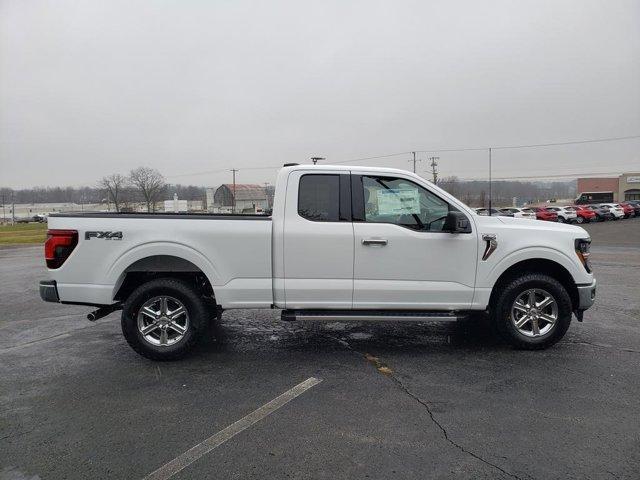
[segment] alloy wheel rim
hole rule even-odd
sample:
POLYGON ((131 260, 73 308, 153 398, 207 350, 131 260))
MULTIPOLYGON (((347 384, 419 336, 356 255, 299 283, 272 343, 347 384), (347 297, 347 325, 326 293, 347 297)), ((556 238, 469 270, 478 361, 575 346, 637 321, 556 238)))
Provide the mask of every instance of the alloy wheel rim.
POLYGON ((553 329, 558 319, 558 307, 555 298, 545 290, 536 288, 526 290, 518 295, 513 303, 511 311, 511 320, 518 332, 525 336, 534 338, 546 335, 553 329))
POLYGON ((189 328, 189 316, 183 303, 174 297, 164 295, 154 297, 146 301, 141 307, 137 316, 137 324, 138 330, 144 340, 154 346, 165 347, 173 345, 177 343, 184 338, 189 328))

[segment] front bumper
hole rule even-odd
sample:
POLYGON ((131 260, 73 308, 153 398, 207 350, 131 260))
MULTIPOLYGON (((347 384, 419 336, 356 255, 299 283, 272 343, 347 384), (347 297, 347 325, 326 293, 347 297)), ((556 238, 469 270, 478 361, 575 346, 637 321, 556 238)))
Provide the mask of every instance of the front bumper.
POLYGON ((40 281, 39 290, 41 299, 47 302, 51 302, 60 303, 56 282, 55 280, 47 280, 45 281, 40 281))
POLYGON ((589 308, 594 304, 596 296, 596 280, 594 279, 592 283, 587 285, 577 285, 578 293, 578 306, 577 310, 583 311, 589 308))

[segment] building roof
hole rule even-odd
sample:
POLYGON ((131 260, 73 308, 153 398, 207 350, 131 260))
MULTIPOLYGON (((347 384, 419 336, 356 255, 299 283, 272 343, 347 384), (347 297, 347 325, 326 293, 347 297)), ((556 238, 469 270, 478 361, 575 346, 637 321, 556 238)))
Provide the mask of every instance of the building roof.
MULTIPOLYGON (((236 201, 247 200, 265 200, 267 197, 265 187, 257 184, 235 184, 235 195, 236 201)), ((233 184, 223 184, 222 186, 227 188, 231 192, 233 192, 234 186, 233 184)))

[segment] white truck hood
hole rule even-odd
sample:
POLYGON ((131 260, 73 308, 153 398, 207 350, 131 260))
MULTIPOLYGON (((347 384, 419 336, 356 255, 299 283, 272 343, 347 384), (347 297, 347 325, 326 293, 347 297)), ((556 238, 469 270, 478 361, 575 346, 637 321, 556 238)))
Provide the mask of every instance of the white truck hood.
POLYGON ((533 231, 555 232, 571 234, 577 238, 585 238, 589 237, 589 233, 584 228, 577 226, 564 223, 536 220, 503 216, 486 216, 476 215, 474 219, 480 230, 485 231, 486 229, 497 228, 502 225, 514 229, 530 230, 533 231))
POLYGON ((496 218, 505 225, 522 227, 527 229, 536 230, 554 231, 574 234, 576 238, 581 237, 587 238, 589 235, 585 229, 581 227, 558 222, 542 221, 538 220, 534 221, 526 219, 502 216, 493 217, 491 218, 496 218))

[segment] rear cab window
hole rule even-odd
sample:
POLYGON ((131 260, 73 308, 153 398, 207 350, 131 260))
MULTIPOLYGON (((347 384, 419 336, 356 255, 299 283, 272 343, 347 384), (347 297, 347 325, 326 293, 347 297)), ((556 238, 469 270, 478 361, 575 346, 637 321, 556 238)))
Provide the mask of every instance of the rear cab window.
POLYGON ((298 202, 298 214, 305 219, 313 221, 336 222, 340 220, 340 186, 339 175, 335 174, 308 174, 302 176, 299 181, 298 202))

